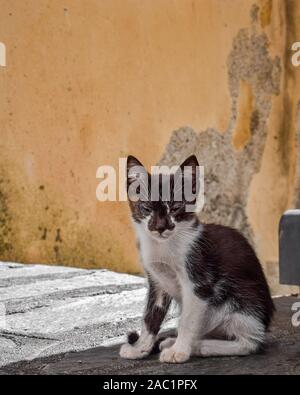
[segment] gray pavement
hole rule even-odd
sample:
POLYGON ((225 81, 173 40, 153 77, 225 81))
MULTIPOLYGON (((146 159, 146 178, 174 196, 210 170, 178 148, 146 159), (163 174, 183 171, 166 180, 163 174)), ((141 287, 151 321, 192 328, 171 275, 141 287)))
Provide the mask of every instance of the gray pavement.
MULTIPOLYGON (((120 359, 118 353, 119 345, 124 339, 124 333, 133 328, 139 328, 146 290, 143 278, 101 270, 86 270, 61 267, 0 263, 0 320, 0 374, 189 374, 300 374, 300 318, 295 315, 300 307, 300 299, 294 296, 274 298, 277 310, 268 338, 266 350, 262 353, 245 357, 194 358, 182 365, 160 364, 156 354, 142 361, 130 361, 120 359)), ((176 313, 173 309, 165 325, 165 330, 170 330, 175 324, 176 313)))
POLYGON ((122 375, 137 374, 152 374, 156 375, 165 374, 184 374, 188 375, 193 374, 201 375, 208 374, 235 374, 250 375, 254 374, 269 375, 291 375, 300 374, 300 326, 296 327, 291 324, 291 318, 293 314, 291 309, 295 302, 299 302, 299 298, 293 297, 283 297, 275 299, 277 310, 274 322, 268 337, 268 345, 263 353, 242 357, 194 358, 183 364, 161 364, 156 354, 142 361, 122 360, 118 355, 119 346, 97 347, 77 352, 63 353, 29 361, 24 361, 8 365, 0 368, 0 374, 48 374, 118 374, 122 375))
MULTIPOLYGON (((9 263, 0 263, 0 366, 23 360, 30 360, 63 352, 84 350, 102 345, 114 344, 122 342, 126 333, 131 329, 140 327, 140 320, 143 310, 146 291, 144 279, 138 276, 116 273, 105 270, 91 270, 77 269, 58 266, 28 265, 9 263)), ((165 327, 173 323, 170 315, 165 327)))

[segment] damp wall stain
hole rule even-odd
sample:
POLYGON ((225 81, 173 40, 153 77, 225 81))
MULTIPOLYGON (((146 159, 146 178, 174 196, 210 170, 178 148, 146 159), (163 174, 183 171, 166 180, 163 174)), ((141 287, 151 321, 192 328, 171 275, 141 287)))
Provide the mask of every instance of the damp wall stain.
POLYGON ((237 109, 237 116, 236 125, 235 129, 233 133, 232 140, 233 147, 238 150, 243 149, 249 141, 251 137, 251 133, 255 131, 258 126, 259 119, 259 115, 258 111, 253 112, 253 98, 251 85, 247 83, 243 80, 240 81, 239 95, 237 109))
POLYGON ((4 179, 0 179, 0 255, 2 258, 8 255, 12 248, 10 233, 11 233, 11 219, 8 211, 7 202, 7 197, 4 192, 2 184, 4 183, 4 179))
POLYGON ((260 16, 259 14, 260 19, 260 23, 262 28, 266 27, 267 26, 271 23, 272 9, 273 4, 273 0, 263 0, 261 1, 260 2, 260 16))

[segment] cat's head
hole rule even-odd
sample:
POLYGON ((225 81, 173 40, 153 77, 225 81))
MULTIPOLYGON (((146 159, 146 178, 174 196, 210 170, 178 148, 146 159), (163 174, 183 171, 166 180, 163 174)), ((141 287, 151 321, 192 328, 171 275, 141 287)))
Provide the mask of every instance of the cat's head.
POLYGON ((160 241, 164 241, 174 234, 177 229, 181 229, 186 226, 187 222, 194 222, 196 218, 195 211, 197 196, 199 189, 199 165, 196 156, 192 155, 185 160, 180 166, 174 167, 168 172, 149 174, 145 168, 139 160, 132 156, 127 157, 127 189, 128 197, 133 219, 137 223, 156 239, 160 241))

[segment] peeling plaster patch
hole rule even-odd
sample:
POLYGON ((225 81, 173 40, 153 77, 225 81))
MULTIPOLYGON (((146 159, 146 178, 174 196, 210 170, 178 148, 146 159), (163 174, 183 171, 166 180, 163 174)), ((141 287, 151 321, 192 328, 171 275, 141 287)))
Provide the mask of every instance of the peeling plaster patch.
POLYGON ((259 6, 258 8, 257 4, 253 4, 253 5, 250 12, 250 17, 252 24, 256 24, 258 22, 259 6))
POLYGON ((159 164, 172 165, 182 162, 190 153, 195 153, 199 160, 199 164, 204 166, 205 170, 205 204, 200 216, 201 220, 205 222, 214 222, 239 228, 251 240, 252 238, 251 231, 246 217, 245 210, 247 194, 249 186, 249 175, 242 174, 251 171, 243 168, 243 155, 235 152, 232 148, 230 135, 228 132, 224 135, 213 129, 208 129, 201 133, 197 133, 190 128, 183 127, 173 132, 171 139, 159 164))
POLYGON ((273 60, 269 57, 268 50, 269 42, 266 34, 264 33, 258 34, 247 29, 241 29, 233 41, 233 48, 228 59, 229 85, 230 92, 233 98, 237 98, 239 91, 239 86, 240 80, 248 81, 253 86, 255 86, 257 93, 274 94, 278 95, 280 87, 280 75, 281 71, 280 60, 277 56, 273 60))
POLYGON ((266 124, 270 114, 272 95, 279 95, 281 70, 279 57, 271 58, 268 52, 268 39, 264 33, 257 34, 255 27, 258 9, 254 7, 251 12, 252 21, 254 25, 251 29, 241 29, 233 41, 233 46, 228 58, 228 76, 229 88, 232 100, 232 110, 230 126, 225 134, 210 128, 197 134, 191 127, 183 127, 174 131, 159 164, 173 165, 183 161, 190 153, 195 153, 205 169, 205 191, 206 201, 200 216, 204 222, 214 222, 238 228, 253 242, 253 234, 247 216, 246 209, 250 185, 253 175, 259 171, 267 134, 266 124), (239 128, 243 126, 239 120, 239 105, 242 101, 243 109, 247 130, 241 140, 240 150, 236 150, 233 142, 234 136, 239 136, 243 131, 239 128), (243 100, 243 95, 247 96, 243 100))

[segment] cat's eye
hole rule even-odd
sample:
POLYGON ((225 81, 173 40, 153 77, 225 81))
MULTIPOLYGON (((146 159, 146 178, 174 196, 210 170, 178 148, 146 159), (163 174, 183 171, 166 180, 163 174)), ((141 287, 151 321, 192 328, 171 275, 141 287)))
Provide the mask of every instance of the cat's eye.
POLYGON ((148 215, 152 212, 151 211, 150 207, 146 206, 141 206, 140 209, 142 214, 144 215, 148 215))
POLYGON ((181 202, 177 202, 179 203, 174 203, 170 208, 170 213, 173 214, 179 213, 184 207, 183 203, 181 202))

